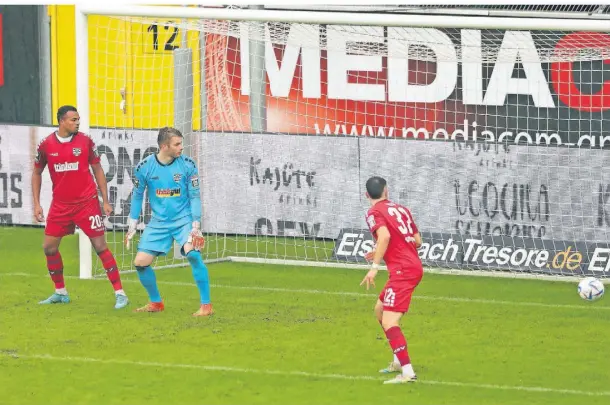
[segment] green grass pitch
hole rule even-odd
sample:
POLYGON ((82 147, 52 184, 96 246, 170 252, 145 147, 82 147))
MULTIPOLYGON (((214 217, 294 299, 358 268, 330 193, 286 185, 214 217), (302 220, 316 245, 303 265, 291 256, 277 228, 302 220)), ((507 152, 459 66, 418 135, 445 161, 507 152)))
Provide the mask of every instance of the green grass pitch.
MULTIPOLYGON (((607 297, 589 304, 577 296, 575 283, 426 274, 412 301, 412 308, 402 325, 419 382, 388 387, 377 372, 390 361, 391 351, 371 311, 387 274, 382 271, 374 291, 366 292, 359 284, 365 271, 349 269, 294 267, 224 262, 209 264, 215 315, 208 319, 195 319, 190 315, 198 308, 198 295, 188 267, 156 271, 167 311, 157 314, 136 314, 131 311, 146 302, 146 294, 133 273, 123 274, 124 286, 132 302, 127 310, 114 311, 112 290, 106 279, 78 280, 77 237, 66 237, 61 247, 72 304, 40 307, 37 302, 53 292, 41 249, 42 229, 0 227, 0 404, 374 404, 466 404, 610 404, 610 302, 607 297)), ((327 250, 303 249, 303 255, 327 254, 327 250)), ((268 252, 269 247, 250 242, 249 249, 268 252)))

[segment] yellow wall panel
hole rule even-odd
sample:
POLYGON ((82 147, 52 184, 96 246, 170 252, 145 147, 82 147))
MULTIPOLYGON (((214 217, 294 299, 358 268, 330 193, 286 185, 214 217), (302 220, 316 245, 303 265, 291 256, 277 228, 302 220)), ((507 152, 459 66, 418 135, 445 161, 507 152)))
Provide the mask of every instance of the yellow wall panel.
MULTIPOLYGON (((131 23, 131 42, 133 49, 133 79, 132 83, 134 116, 134 126, 138 128, 156 128, 173 124, 174 104, 174 63, 173 50, 181 46, 184 33, 181 29, 165 24, 163 20, 156 23, 151 21, 145 24, 131 23)), ((189 31, 187 37, 187 46, 193 50, 194 89, 193 122, 194 129, 199 129, 200 110, 199 89, 199 69, 198 32, 189 31)))
MULTIPOLYGON (((183 30, 165 25, 165 21, 142 23, 130 23, 123 19, 98 16, 90 16, 88 22, 89 28, 90 114, 90 125, 99 127, 154 128, 173 124, 173 48, 181 45, 183 30), (120 108, 124 93, 125 109, 120 108)), ((76 104, 74 6, 48 6, 52 22, 53 96, 53 107, 55 111, 62 104, 76 104)), ((189 30, 186 43, 193 51, 193 87, 193 129, 200 129, 200 115, 199 32, 189 30)))
POLYGON ((74 21, 74 6, 48 6, 51 23, 51 27, 52 53, 51 57, 52 63, 52 104, 53 110, 52 114, 54 124, 57 124, 55 114, 59 106, 68 104, 76 106, 76 64, 75 51, 76 45, 74 37, 75 24, 74 21))
POLYGON ((180 44, 182 33, 162 24, 148 24, 132 23, 131 40, 134 52, 133 57, 133 78, 132 82, 134 121, 134 127, 143 127, 156 128, 173 124, 173 57, 171 49, 180 44))
POLYGON ((123 109, 121 103, 123 99, 122 93, 128 96, 128 75, 131 68, 130 47, 127 40, 128 24, 121 19, 98 16, 90 16, 89 21, 89 72, 90 120, 91 126, 104 127, 132 127, 133 121, 133 110, 129 108, 129 99, 127 99, 126 108, 123 109))

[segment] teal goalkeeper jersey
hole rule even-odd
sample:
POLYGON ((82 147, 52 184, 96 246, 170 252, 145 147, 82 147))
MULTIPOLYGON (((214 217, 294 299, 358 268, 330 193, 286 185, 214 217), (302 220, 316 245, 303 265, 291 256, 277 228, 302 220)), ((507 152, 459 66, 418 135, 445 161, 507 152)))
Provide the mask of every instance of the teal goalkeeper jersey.
POLYGON ((156 155, 150 155, 139 163, 135 170, 134 190, 132 196, 130 215, 130 219, 138 219, 141 212, 144 195, 146 190, 152 212, 152 219, 147 226, 156 227, 162 227, 175 224, 184 221, 201 221, 201 204, 198 172, 195 162, 188 157, 181 156, 173 160, 170 164, 164 165, 158 160, 156 155))

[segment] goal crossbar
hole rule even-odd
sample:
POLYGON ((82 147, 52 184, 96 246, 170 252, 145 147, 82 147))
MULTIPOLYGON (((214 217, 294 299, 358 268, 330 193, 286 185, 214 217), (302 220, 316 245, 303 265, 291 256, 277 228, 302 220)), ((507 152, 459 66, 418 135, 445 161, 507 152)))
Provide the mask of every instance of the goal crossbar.
POLYGON ((273 22, 374 26, 451 28, 515 30, 530 30, 538 31, 549 30, 578 31, 582 30, 600 32, 610 31, 610 21, 603 19, 582 19, 517 18, 499 17, 468 16, 426 15, 334 12, 248 9, 206 8, 155 6, 125 6, 117 7, 92 3, 78 7, 79 12, 85 14, 134 17, 211 19, 218 20, 273 22))

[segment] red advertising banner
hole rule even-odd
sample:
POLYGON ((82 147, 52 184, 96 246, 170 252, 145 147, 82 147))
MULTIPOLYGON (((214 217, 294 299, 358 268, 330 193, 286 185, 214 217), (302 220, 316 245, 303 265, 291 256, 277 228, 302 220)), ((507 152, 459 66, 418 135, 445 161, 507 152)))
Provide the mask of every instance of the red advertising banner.
MULTIPOLYGON (((588 147, 610 147, 610 138, 605 136, 598 123, 610 118, 610 83, 605 72, 609 59, 610 35, 597 33, 535 32, 517 31, 374 27, 321 27, 296 24, 277 27, 266 23, 264 60, 266 88, 265 101, 267 132, 274 133, 468 140, 509 143, 584 145, 588 147)), ((252 60, 247 29, 244 24, 239 35, 207 34, 206 41, 208 116, 208 131, 250 132, 250 75, 258 73, 251 69, 252 60)))

